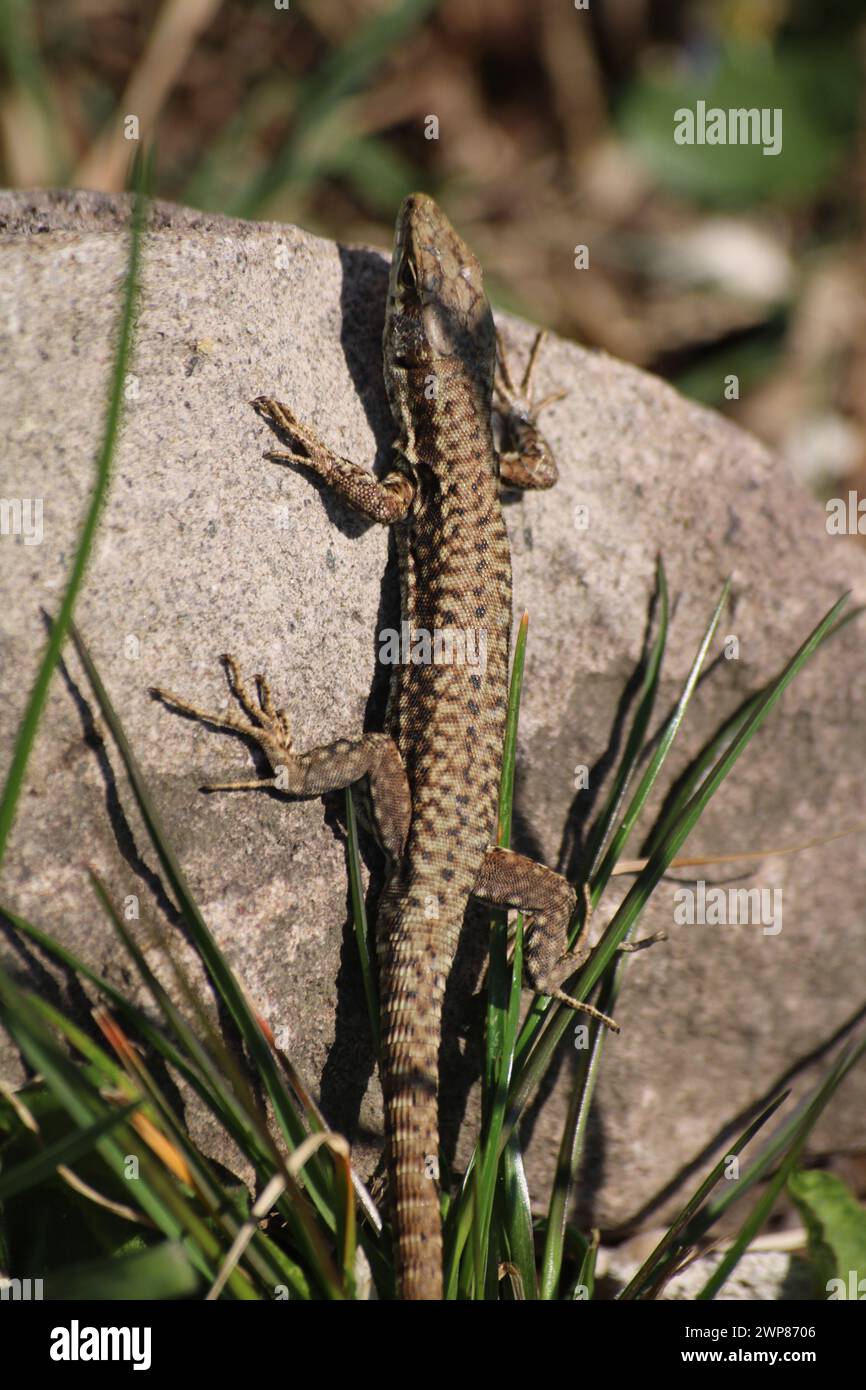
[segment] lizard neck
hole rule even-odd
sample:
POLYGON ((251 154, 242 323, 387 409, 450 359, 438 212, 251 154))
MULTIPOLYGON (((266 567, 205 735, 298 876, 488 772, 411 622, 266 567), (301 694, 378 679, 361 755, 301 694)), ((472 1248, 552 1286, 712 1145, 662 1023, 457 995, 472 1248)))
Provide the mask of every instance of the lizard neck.
POLYGON ((398 426, 398 453, 409 463, 416 481, 431 473, 444 481, 453 481, 452 474, 474 464, 484 468, 492 480, 496 474, 496 459, 491 424, 493 381, 493 364, 471 370, 457 358, 441 358, 435 362, 404 371, 390 381, 388 390, 395 419, 398 426))

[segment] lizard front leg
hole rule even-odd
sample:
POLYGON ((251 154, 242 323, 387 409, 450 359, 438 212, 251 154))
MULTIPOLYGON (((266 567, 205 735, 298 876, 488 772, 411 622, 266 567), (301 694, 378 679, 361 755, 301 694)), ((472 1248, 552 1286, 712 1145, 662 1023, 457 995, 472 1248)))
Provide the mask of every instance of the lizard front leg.
POLYGON ((291 451, 268 451, 264 456, 273 461, 298 464, 314 472, 326 482, 332 491, 343 498, 352 508, 372 521, 388 524, 403 520, 407 514, 414 494, 414 484, 405 473, 393 469, 381 481, 367 469, 337 454, 326 445, 312 428, 297 420, 289 408, 270 398, 258 397, 252 403, 257 412, 280 432, 294 441, 297 447, 291 451))
POLYGON ((519 386, 515 387, 509 370, 507 356, 501 338, 497 333, 497 369, 495 381, 496 413, 501 424, 498 460, 499 474, 503 487, 524 490, 540 490, 552 487, 558 479, 558 469, 552 450, 538 428, 538 417, 543 409, 568 394, 564 391, 552 393, 536 404, 533 398, 532 381, 545 333, 539 330, 533 343, 524 373, 519 386))
POLYGON ((245 720, 233 714, 218 715, 203 710, 158 687, 151 688, 151 694, 187 714, 256 741, 269 761, 275 776, 213 785, 205 790, 228 790, 273 787, 295 797, 314 797, 346 787, 363 778, 368 778, 374 832, 388 857, 397 861, 403 851, 411 817, 411 794, 403 762, 396 744, 386 733, 368 733, 355 740, 341 739, 301 754, 293 751, 290 724, 284 709, 276 709, 265 677, 256 675, 257 702, 250 696, 233 658, 224 656, 231 692, 247 716, 245 720))
POLYGON ((589 954, 579 939, 571 951, 568 947, 568 930, 576 904, 576 894, 566 879, 555 871, 525 856, 503 848, 491 848, 486 853, 472 891, 473 896, 493 905, 519 908, 531 918, 524 957, 524 973, 527 985, 534 991, 555 999, 600 1020, 617 1033, 620 1027, 613 1020, 590 1005, 573 999, 560 988, 563 981, 576 971, 589 954))

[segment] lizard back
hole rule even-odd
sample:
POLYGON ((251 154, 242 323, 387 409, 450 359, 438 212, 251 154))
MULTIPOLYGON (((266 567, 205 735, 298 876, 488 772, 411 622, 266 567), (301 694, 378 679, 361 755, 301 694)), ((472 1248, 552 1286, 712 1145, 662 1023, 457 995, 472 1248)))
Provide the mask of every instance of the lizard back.
POLYGON ((396 465, 410 475, 415 490, 407 518, 395 527, 400 568, 403 657, 393 676, 386 726, 402 754, 411 790, 412 814, 404 855, 393 866, 380 903, 377 926, 383 1030, 382 1074, 395 1201, 399 1262, 404 1298, 441 1298, 441 1238, 438 1193, 438 1070, 442 1001, 469 894, 494 834, 506 705, 511 606, 510 552, 500 504, 490 417, 496 349, 493 323, 477 260, 430 198, 414 194, 401 208, 392 265, 384 344, 386 384, 399 431, 396 465))

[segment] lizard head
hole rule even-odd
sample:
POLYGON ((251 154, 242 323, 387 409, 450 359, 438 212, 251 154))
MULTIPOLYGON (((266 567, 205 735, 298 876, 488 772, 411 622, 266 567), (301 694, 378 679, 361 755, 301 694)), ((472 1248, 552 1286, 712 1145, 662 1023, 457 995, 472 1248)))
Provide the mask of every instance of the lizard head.
POLYGON ((483 287, 482 272, 478 260, 431 197, 416 192, 404 199, 398 214, 391 267, 385 329, 385 363, 389 392, 401 394, 409 374, 417 370, 426 375, 443 370, 460 372, 478 389, 480 401, 490 396, 495 360, 495 334, 492 314, 483 287))

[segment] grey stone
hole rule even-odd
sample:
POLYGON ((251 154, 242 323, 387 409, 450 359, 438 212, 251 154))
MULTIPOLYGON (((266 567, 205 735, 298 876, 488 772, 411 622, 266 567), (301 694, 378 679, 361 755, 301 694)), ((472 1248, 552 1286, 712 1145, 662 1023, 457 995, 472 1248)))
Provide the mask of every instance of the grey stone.
MULTIPOLYGON (((380 708, 375 632, 397 617, 386 533, 361 523, 313 482, 260 457, 275 440, 247 403, 260 392, 283 399, 345 456, 382 466, 390 436, 379 358, 386 262, 377 252, 335 246, 292 227, 245 223, 159 204, 146 240, 137 336, 111 492, 76 615, 211 929, 255 1004, 368 1166, 381 1128, 379 1096, 347 913, 347 861, 333 812, 318 801, 288 804, 269 792, 203 796, 201 783, 254 775, 248 746, 162 709, 146 693, 157 682, 217 711, 228 704, 218 654, 232 651, 246 672, 265 671, 303 749, 355 731, 380 708)), ((553 338, 540 365, 540 390, 569 389, 544 422, 563 474, 555 491, 510 501, 505 510, 514 545, 515 613, 531 613, 520 730, 516 845, 576 874, 576 830, 604 792, 600 780, 625 690, 641 654, 659 552, 667 570, 674 611, 653 731, 674 703, 725 576, 733 574, 733 604, 721 630, 739 639, 738 659, 719 659, 699 686, 652 808, 723 719, 780 667, 844 589, 866 598, 866 557, 851 541, 828 537, 823 511, 755 440, 643 372, 553 338), (575 792, 576 766, 593 768, 589 792, 575 792)), ((673 924, 673 881, 660 884, 640 931, 667 930, 669 941, 630 959, 617 1010, 623 1035, 606 1041, 580 1201, 582 1217, 607 1228, 663 1219, 678 1178, 693 1188, 751 1107, 789 1078, 799 1098, 827 1064, 822 1048, 862 1010, 866 840, 861 832, 787 857, 769 851, 855 827, 862 818, 865 681, 860 623, 852 623, 802 672, 687 842, 689 855, 756 851, 754 864, 679 870, 678 878, 783 890, 783 930, 673 924)), ((43 498, 42 543, 2 536, 0 737, 5 766, 45 640, 39 606, 57 612, 94 475, 127 251, 127 202, 79 192, 0 196, 4 498, 43 498)), ((152 963, 163 950, 150 931, 166 909, 155 861, 112 746, 93 744, 94 697, 71 650, 53 682, 4 867, 3 899, 129 990, 137 988, 84 875, 92 863, 118 903, 137 894, 152 963)), ((543 1102, 528 1115, 531 1190, 543 1201, 576 1054, 570 1032, 543 1102)), ((818 1149, 862 1147, 866 1136, 866 1071, 848 1079, 814 1135, 818 1149)), ((53 992, 65 982, 6 940, 0 948, 21 979, 53 992)), ((458 1110, 474 1054, 453 1040, 446 1070, 446 1108, 458 1110)), ((529 324, 502 320, 519 361, 533 338, 529 324)), ((177 961, 192 970, 193 956, 174 921, 164 932, 177 961)), ((230 1152, 193 1111, 189 1121, 222 1158, 230 1152)), ((628 880, 618 879, 595 924, 606 922, 628 880)), ((478 1118, 472 1099, 460 1154, 478 1118)), ((20 1076, 10 1048, 1 1074, 20 1076)))

